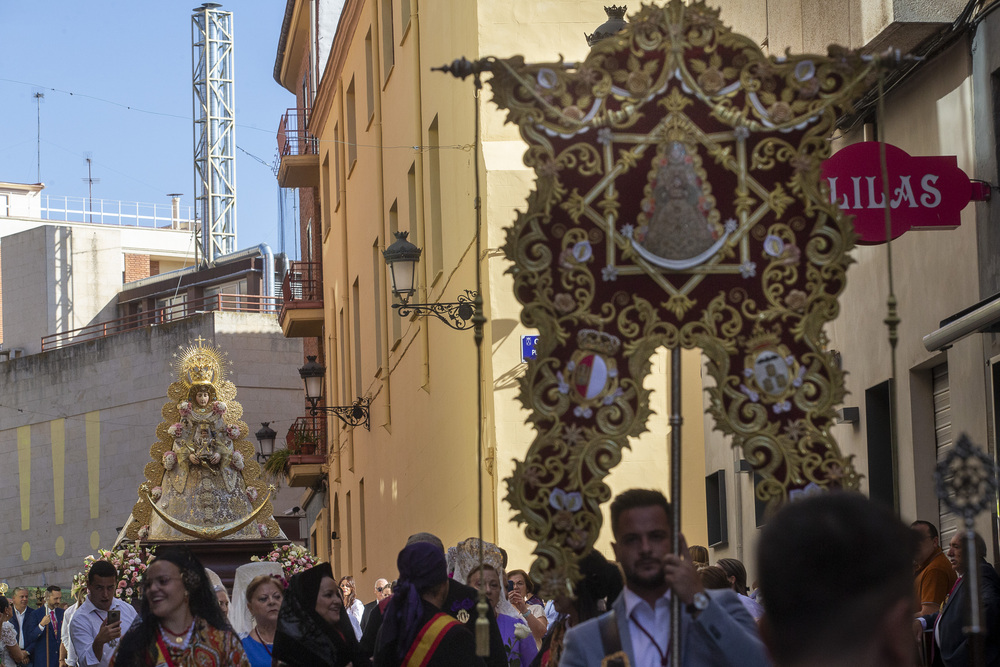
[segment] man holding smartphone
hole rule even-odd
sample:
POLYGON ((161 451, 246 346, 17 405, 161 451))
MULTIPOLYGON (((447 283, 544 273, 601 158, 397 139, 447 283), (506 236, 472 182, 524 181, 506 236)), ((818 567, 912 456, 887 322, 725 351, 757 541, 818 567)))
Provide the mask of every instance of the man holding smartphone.
POLYGON ((78 667, 107 667, 122 635, 129 629, 138 616, 133 608, 115 596, 118 582, 118 571, 109 561, 99 560, 94 562, 88 573, 88 598, 73 616, 69 630, 74 648, 77 654, 78 667))

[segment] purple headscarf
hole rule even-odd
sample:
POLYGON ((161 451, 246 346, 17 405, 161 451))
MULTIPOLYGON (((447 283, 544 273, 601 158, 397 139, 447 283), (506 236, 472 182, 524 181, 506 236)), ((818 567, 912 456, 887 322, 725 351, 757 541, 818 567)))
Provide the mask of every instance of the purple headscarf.
POLYGON ((396 642, 396 654, 399 659, 403 658, 422 626, 423 606, 420 594, 429 590, 447 580, 447 567, 444 553, 440 548, 425 542, 417 542, 407 546, 398 554, 397 565, 400 577, 393 589, 393 595, 386 610, 384 623, 380 632, 380 643, 396 642))

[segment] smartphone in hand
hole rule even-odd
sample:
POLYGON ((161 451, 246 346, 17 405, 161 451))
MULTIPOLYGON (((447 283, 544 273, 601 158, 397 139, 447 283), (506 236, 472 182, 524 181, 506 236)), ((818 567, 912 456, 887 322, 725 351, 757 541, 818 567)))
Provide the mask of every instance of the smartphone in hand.
POLYGON ((106 624, 109 625, 120 622, 120 610, 116 609, 110 609, 107 616, 106 624))

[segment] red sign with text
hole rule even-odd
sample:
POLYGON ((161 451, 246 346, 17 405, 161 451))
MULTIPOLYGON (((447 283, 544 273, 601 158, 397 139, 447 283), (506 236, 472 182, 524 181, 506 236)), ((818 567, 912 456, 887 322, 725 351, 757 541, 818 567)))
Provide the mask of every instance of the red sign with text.
MULTIPOLYGON (((952 229, 960 225, 960 213, 973 197, 973 183, 958 166, 956 156, 913 157, 897 147, 886 143, 886 159, 889 182, 889 204, 891 211, 891 235, 893 240, 910 229, 952 229)), ((886 242, 884 211, 886 203, 882 181, 878 142, 862 142, 843 148, 823 163, 821 173, 829 188, 832 201, 838 204, 843 212, 853 217, 859 244, 877 244, 886 242)))

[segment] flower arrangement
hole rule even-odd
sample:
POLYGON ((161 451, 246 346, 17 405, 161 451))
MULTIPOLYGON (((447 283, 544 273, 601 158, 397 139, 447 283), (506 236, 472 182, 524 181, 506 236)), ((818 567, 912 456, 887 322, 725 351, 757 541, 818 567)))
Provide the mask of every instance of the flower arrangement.
POLYGON ((258 495, 257 489, 254 487, 248 487, 246 492, 249 500, 253 503, 255 503, 257 499, 258 495))
POLYGON ((172 451, 168 451, 163 454, 162 459, 162 463, 165 470, 170 471, 176 466, 177 462, 177 458, 176 454, 172 451))
POLYGON ((238 440, 241 435, 241 428, 237 425, 233 424, 226 427, 226 433, 229 438, 233 440, 238 440))
POLYGON ((212 405, 212 411, 217 415, 222 415, 227 411, 227 407, 225 403, 221 401, 215 401, 212 405))
POLYGON ((148 564, 153 560, 155 547, 147 548, 136 545, 126 545, 116 551, 100 549, 97 556, 91 555, 86 556, 84 560, 84 572, 81 579, 85 581, 90 569, 94 562, 101 560, 109 561, 117 570, 119 578, 116 589, 116 596, 126 602, 131 603, 133 596, 139 594, 139 584, 148 564))
POLYGON ((177 422, 170 426, 167 430, 168 434, 173 437, 177 437, 182 431, 184 427, 183 423, 177 422))
POLYGON ((244 469, 245 464, 244 459, 242 455, 239 451, 233 451, 230 461, 230 465, 234 470, 241 471, 244 469))
POLYGON ((263 558, 252 556, 250 561, 259 562, 276 562, 280 564, 286 579, 299 572, 305 571, 319 563, 318 558, 303 547, 293 544, 279 545, 275 544, 273 550, 263 558))
POLYGON ((190 401, 183 401, 178 404, 178 410, 181 416, 184 417, 190 416, 192 413, 192 407, 190 401))

